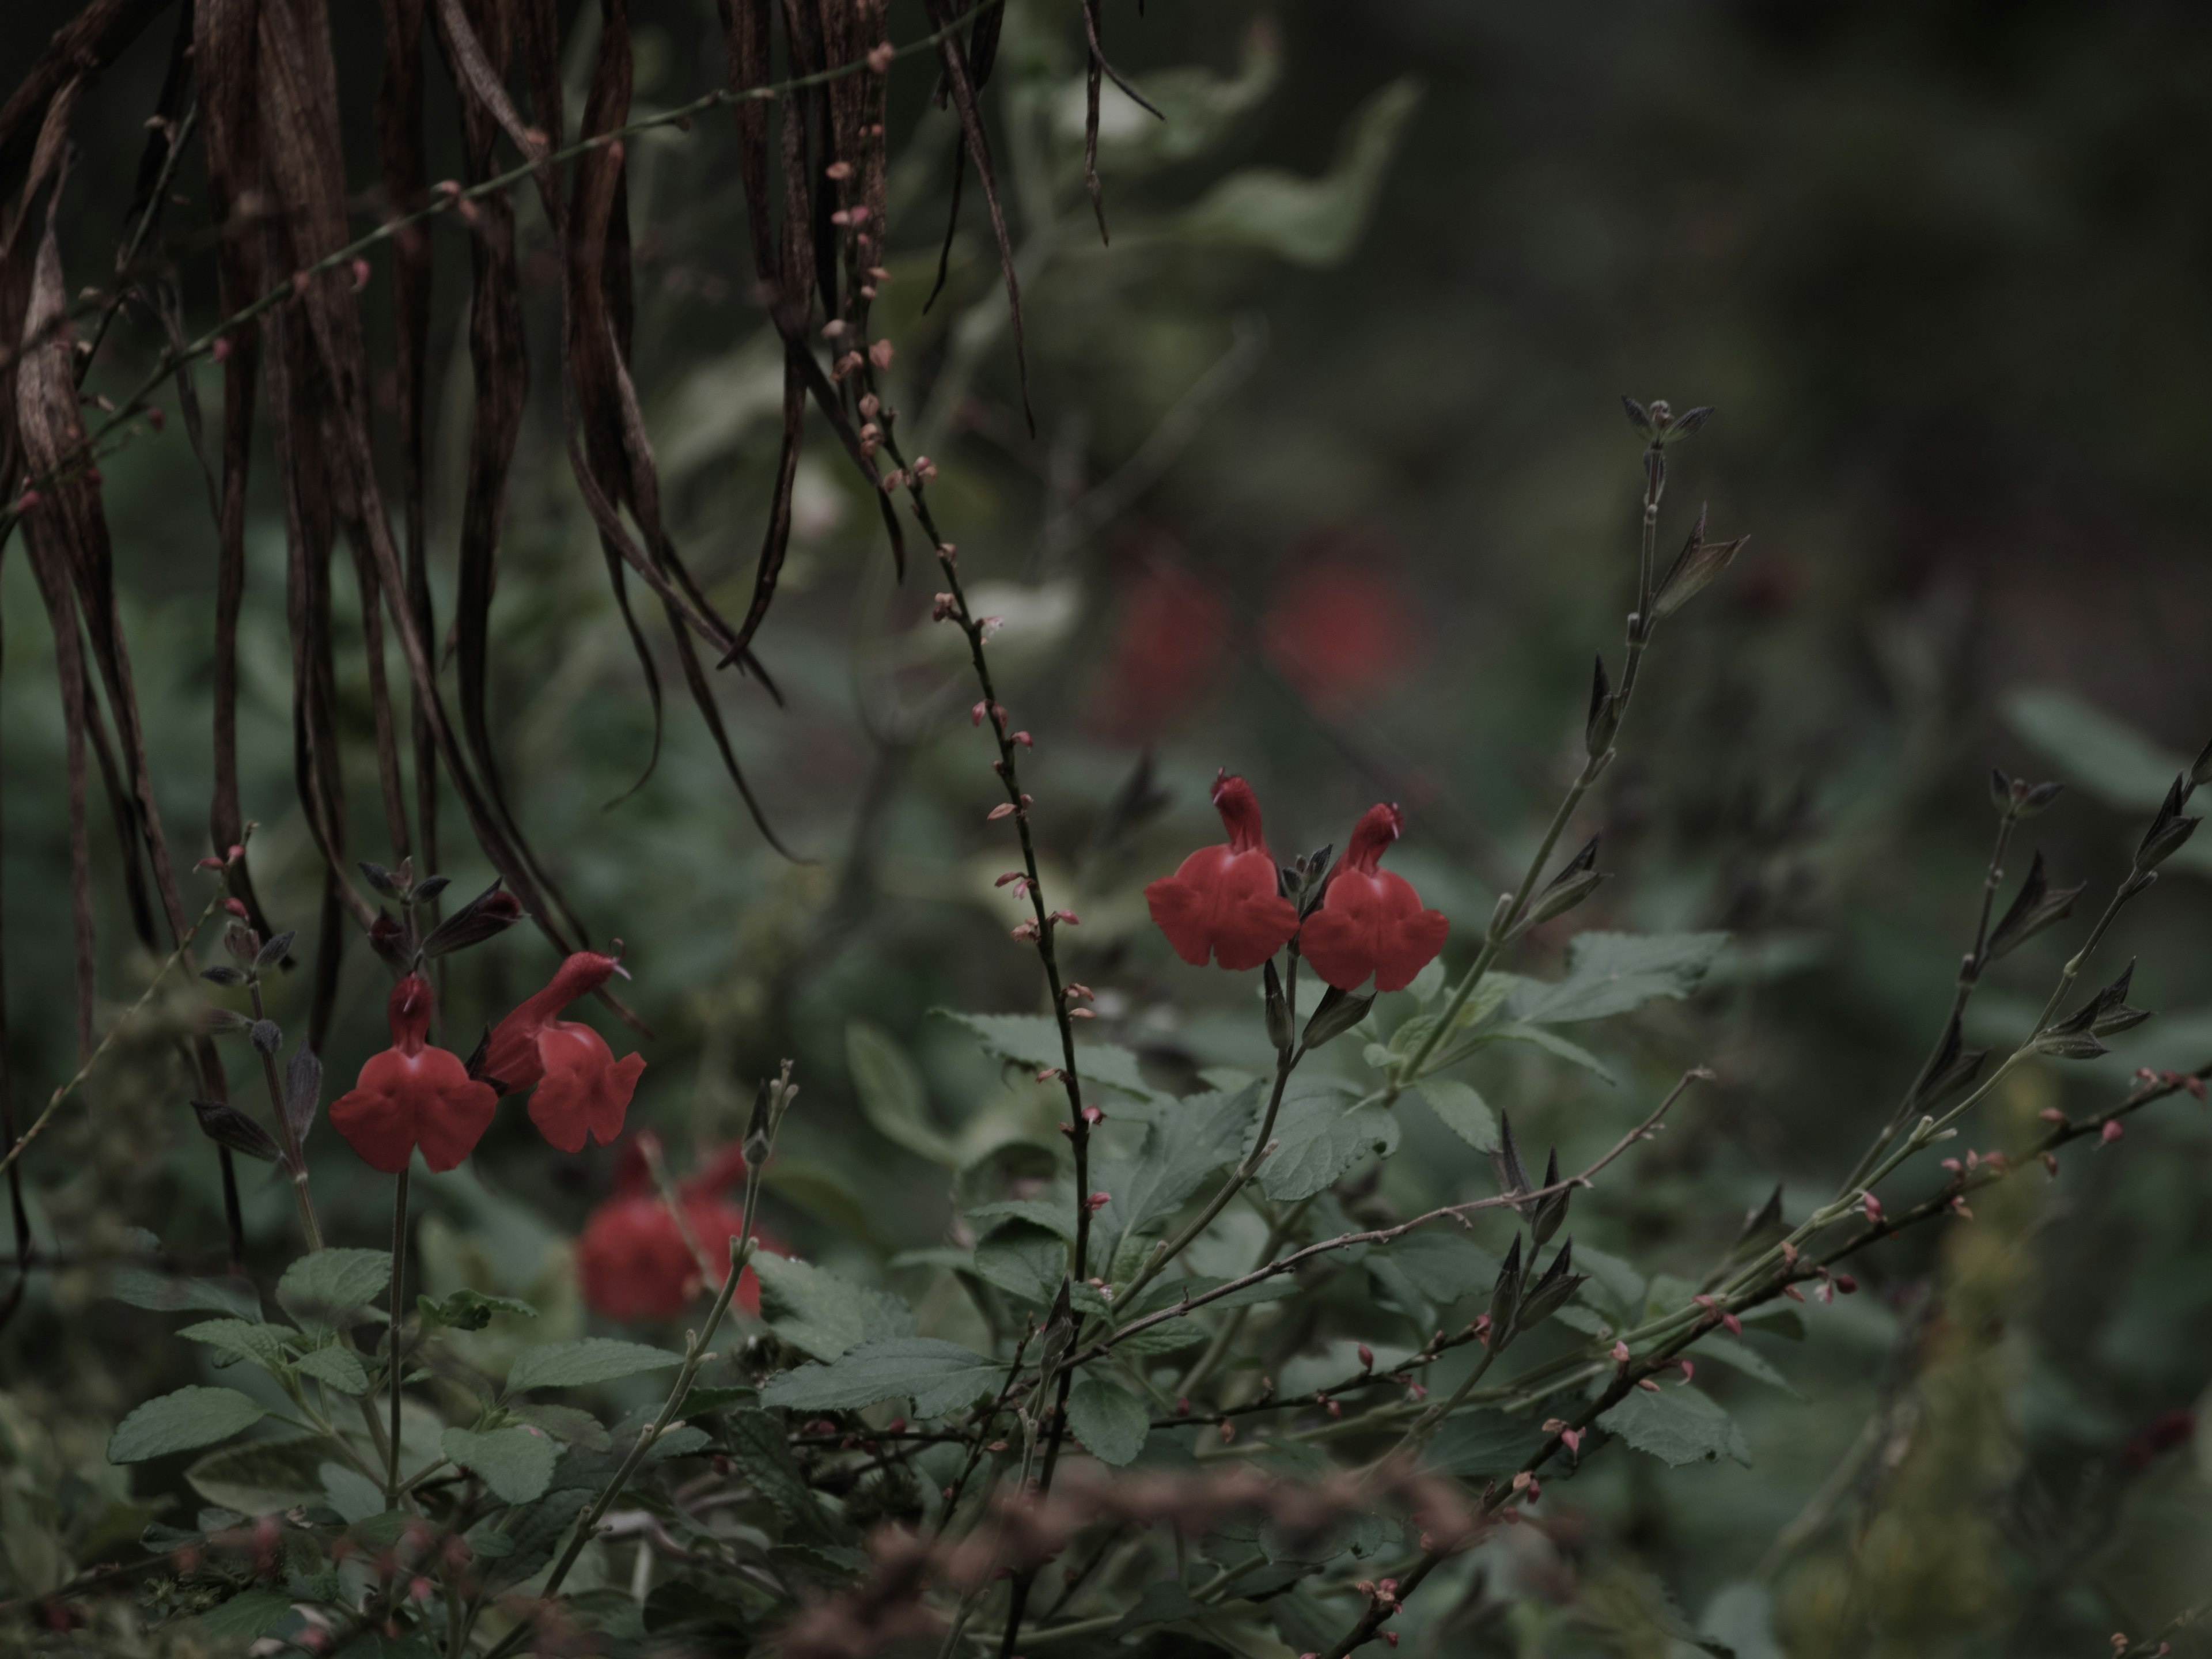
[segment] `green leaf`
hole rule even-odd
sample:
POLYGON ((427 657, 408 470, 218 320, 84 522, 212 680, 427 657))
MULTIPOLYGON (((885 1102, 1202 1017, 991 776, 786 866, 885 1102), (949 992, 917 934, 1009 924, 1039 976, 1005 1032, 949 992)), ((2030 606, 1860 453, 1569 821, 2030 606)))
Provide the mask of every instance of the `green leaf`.
POLYGON ((1027 1221, 1016 1219, 1000 1224, 979 1243, 973 1255, 972 1269, 978 1277, 1014 1296, 1042 1306, 1051 1304, 1069 1269, 1068 1243, 1055 1232, 1027 1221))
POLYGON ((1698 1358, 1713 1359, 1796 1398, 1804 1398, 1772 1364, 1747 1344, 1723 1335, 1713 1334, 1699 1339, 1695 1352, 1698 1358))
POLYGON ((210 1346, 234 1358, 248 1361, 274 1372, 289 1363, 283 1328, 234 1318, 201 1322, 183 1328, 179 1334, 186 1339, 210 1346))
POLYGON ((499 1533, 487 1528, 468 1540, 482 1556, 491 1556, 480 1540, 495 1540, 507 1547, 496 1556, 486 1575, 487 1586, 493 1588, 522 1583, 545 1568, 565 1535, 598 1495, 595 1488, 565 1484, 520 1510, 503 1515, 499 1533))
POLYGON ((262 1317, 259 1297, 251 1285, 235 1279, 174 1279, 139 1267, 122 1266, 107 1270, 106 1295, 129 1304, 159 1311, 207 1310, 228 1315, 246 1322, 258 1322, 262 1317))
POLYGON ((247 1589, 196 1617, 195 1624, 198 1634, 228 1644, 250 1644, 264 1635, 292 1609, 295 1598, 282 1590, 258 1588, 247 1589))
POLYGON ((1085 1448, 1102 1462, 1119 1468, 1132 1462, 1141 1451, 1150 1431, 1150 1412, 1144 1401, 1131 1390, 1103 1377, 1088 1376, 1077 1382, 1070 1390, 1067 1401, 1068 1425, 1085 1448))
MULTIPOLYGON (((612 1444, 611 1438, 596 1418, 577 1408, 549 1402, 523 1401, 507 1407, 512 1415, 526 1423, 535 1425, 564 1443, 576 1444, 592 1451, 605 1451, 612 1444)), ((692 1399, 701 1393, 718 1391, 693 1389, 677 1415, 686 1418, 695 1413, 689 1408, 692 1399)))
POLYGON ((529 1503, 543 1495, 550 1486, 560 1445, 542 1430, 528 1425, 515 1425, 489 1431, 448 1428, 442 1437, 442 1451, 454 1464, 476 1474, 493 1493, 510 1504, 529 1503))
POLYGON ((240 1433, 268 1414, 265 1408, 237 1390, 193 1385, 143 1403, 125 1417, 108 1441, 107 1455, 110 1463, 131 1463, 213 1444, 240 1433))
POLYGON ((1370 1267, 1384 1261, 1393 1264, 1426 1299, 1441 1309, 1471 1293, 1488 1293, 1495 1285, 1501 1265, 1498 1258, 1460 1232, 1431 1231, 1410 1234, 1367 1258, 1370 1267))
POLYGON ((1102 1161, 1095 1169, 1096 1188, 1110 1194, 1111 1201, 1102 1214, 1101 1236, 1115 1241, 1105 1259, 1114 1260, 1125 1241, 1156 1229, 1203 1185, 1212 1172, 1235 1160, 1249 1140, 1261 1096, 1256 1082, 1232 1092, 1212 1091, 1188 1097, 1148 1126, 1141 1150, 1133 1158, 1102 1161))
POLYGON ((884 1230, 882 1215, 865 1204, 842 1174, 830 1166, 784 1155, 780 1152, 761 1173, 763 1189, 854 1239, 886 1251, 893 1247, 884 1230))
POLYGON ((485 1329, 495 1312, 535 1319, 538 1311, 530 1304, 513 1297, 488 1294, 465 1287, 435 1299, 425 1295, 417 1297, 417 1308, 425 1321, 471 1333, 485 1329))
POLYGON ((810 1264, 761 1249, 751 1263, 762 1284, 762 1316, 784 1340, 818 1359, 831 1360, 865 1340, 912 1334, 914 1317, 902 1300, 890 1293, 858 1285, 810 1264))
POLYGON ((392 1261, 389 1252, 356 1249, 326 1249, 295 1261, 284 1273, 276 1291, 278 1303, 299 1320, 334 1326, 345 1322, 347 1316, 374 1302, 389 1284, 392 1261))
POLYGON ((387 1508, 386 1498, 377 1484, 349 1465, 331 1462, 319 1465, 318 1474, 331 1506, 350 1524, 385 1512, 387 1508))
POLYGON ((925 1083, 921 1074, 896 1040, 876 1026, 857 1019, 848 1023, 846 1036, 848 1064, 864 1115, 878 1133, 897 1146, 928 1161, 956 1170, 963 1161, 957 1147, 931 1121, 925 1083))
POLYGON ((1494 1115, 1477 1091, 1464 1083, 1443 1078, 1427 1077, 1416 1085, 1424 1101, 1447 1127, 1475 1149, 1487 1152, 1498 1146, 1498 1129, 1494 1115))
POLYGON ((1668 1386, 1656 1393, 1637 1388, 1596 1419, 1598 1426, 1620 1436, 1632 1446, 1675 1467, 1717 1461, 1723 1454, 1748 1467, 1751 1455, 1739 1426, 1725 1410, 1693 1388, 1668 1386))
POLYGON ((308 1352, 296 1363, 301 1375, 312 1376, 347 1395, 356 1397, 368 1394, 370 1380, 361 1359, 352 1350, 339 1346, 328 1346, 308 1352))
POLYGON ((585 1387, 682 1364, 682 1355, 644 1345, 605 1338, 591 1338, 526 1348, 516 1356, 507 1378, 506 1392, 515 1395, 532 1389, 585 1387))
POLYGON ((1516 1471, 1545 1444, 1547 1437, 1534 1422, 1486 1409, 1463 1412, 1447 1419, 1432 1438, 1425 1454, 1428 1462, 1441 1469, 1464 1479, 1503 1476, 1516 1471))
POLYGON ((216 1450, 197 1461, 185 1470, 186 1480, 207 1501, 248 1516, 270 1513, 323 1501, 320 1465, 332 1460, 339 1449, 327 1437, 310 1435, 257 1440, 216 1450))
POLYGON ((1593 1073, 1609 1086, 1617 1086, 1618 1079, 1601 1060, 1584 1048, 1539 1025, 1510 1021, 1481 1031, 1443 1063, 1449 1063, 1492 1044, 1510 1042, 1532 1045, 1593 1073))
POLYGON ((1658 997, 1685 998, 1695 990, 1729 939, 1725 933, 1708 933, 1650 935, 1595 932, 1577 934, 1569 944, 1567 974, 1559 982, 1525 981, 1508 1005, 1515 1019, 1529 1024, 1562 1024, 1600 1018, 1627 1012, 1658 997))
POLYGON ((1279 1147, 1261 1166, 1257 1181, 1267 1195, 1278 1202, 1296 1201, 1328 1189, 1354 1164, 1370 1152, 1386 1157, 1397 1147, 1400 1127, 1393 1112, 1378 1103, 1358 1102, 1344 1085, 1332 1079, 1293 1079, 1272 1132, 1279 1147))
POLYGON ((2168 750, 2136 728, 2110 715, 2073 692, 2054 686, 2016 688, 2005 697, 2002 712, 2014 730, 2063 769, 2064 781, 2124 811, 2147 812, 2159 808, 2175 775, 2188 770, 2189 760, 2168 750))
POLYGON ((1645 1310, 1647 1287, 1644 1278, 1625 1260, 1577 1241, 1573 1264, 1589 1278, 1581 1293, 1583 1298, 1629 1324, 1640 1321, 1645 1310))
POLYGON ((1004 1376, 1006 1366, 959 1345, 939 1340, 910 1336, 865 1343, 829 1364, 807 1364, 771 1378, 761 1392, 764 1407, 816 1411, 858 1409, 894 1398, 912 1396, 917 1417, 938 1417, 966 1406, 982 1395, 996 1392, 1004 1376))
MULTIPOLYGON (((974 1015, 939 1009, 937 1012, 974 1032, 988 1052, 1032 1070, 1060 1067, 1065 1060, 1057 1023, 1043 1016, 974 1015)), ((1172 1101, 1175 1097, 1145 1083, 1135 1054, 1111 1044, 1079 1045, 1075 1052, 1080 1079, 1107 1086, 1148 1103, 1172 1101)))
POLYGON ((1170 223, 1171 234, 1193 240, 1254 247, 1297 264, 1320 269, 1337 265, 1348 257, 1364 232, 1405 125, 1421 100, 1419 82, 1406 77, 1391 83, 1367 100, 1347 122, 1328 170, 1317 178, 1303 178, 1276 168, 1245 168, 1222 179, 1195 205, 1170 223))
POLYGON ((798 1471, 787 1443, 783 1422, 769 1412, 751 1408, 730 1413, 725 1421, 724 1447, 751 1482, 756 1492, 775 1507, 785 1521, 789 1540, 844 1545, 854 1541, 854 1529, 826 1510, 798 1471))
POLYGON ((1217 1607, 1197 1601, 1177 1580, 1161 1577, 1146 1584, 1139 1595, 1109 1632, 1109 1639, 1117 1642, 1123 1636, 1150 1626, 1186 1620, 1201 1619, 1218 1613, 1217 1607))
POLYGON ((981 1231, 988 1231, 994 1222, 1006 1219, 1021 1219, 1050 1230, 1072 1244, 1077 1233, 1073 1191, 1067 1188, 1067 1196, 1058 1201, 1044 1199, 1014 1199, 977 1205, 963 1212, 967 1219, 981 1231))

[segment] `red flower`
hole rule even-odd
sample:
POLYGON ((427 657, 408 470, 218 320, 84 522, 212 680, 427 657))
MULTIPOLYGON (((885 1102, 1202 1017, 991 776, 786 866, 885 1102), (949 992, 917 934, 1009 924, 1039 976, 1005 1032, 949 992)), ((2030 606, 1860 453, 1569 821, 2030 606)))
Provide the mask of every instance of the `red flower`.
POLYGON ((635 1053, 616 1060, 605 1040, 590 1027, 556 1018, 571 1002, 600 986, 617 969, 612 957, 582 951, 568 957, 546 988, 516 1007, 492 1031, 483 1073, 503 1095, 536 1087, 529 1109, 530 1118, 556 1148, 574 1153, 584 1146, 587 1133, 605 1145, 618 1136, 644 1059, 635 1053))
POLYGON ((1286 581, 1272 605, 1261 627, 1261 644, 1267 659, 1309 701, 1326 709, 1357 702, 1382 692, 1402 676, 1411 659, 1416 629, 1404 604, 1394 589, 1366 568, 1345 560, 1311 565, 1286 581))
POLYGON ((1228 618, 1222 602, 1205 582, 1174 564, 1155 564, 1140 577, 1127 599, 1111 657, 1105 692, 1106 723, 1114 735, 1123 739, 1144 739, 1172 724, 1205 688, 1219 666, 1228 635, 1228 618))
MULTIPOLYGON (((593 1211, 578 1243, 576 1261, 584 1296, 593 1310, 608 1319, 628 1322, 667 1321, 678 1317, 710 1282, 665 1202, 651 1187, 644 1160, 634 1145, 625 1150, 614 1196, 593 1211)), ((710 1288, 718 1290, 726 1277, 729 1241, 741 1234, 744 1213, 720 1194, 744 1171, 743 1156, 732 1147, 678 1189, 686 1222, 708 1261, 716 1267, 710 1288)), ((750 1267, 741 1278, 732 1301, 748 1312, 758 1312, 758 1282, 750 1267)))
POLYGON ((1441 912, 1423 908, 1414 888, 1401 877, 1377 868, 1382 853, 1402 833, 1403 816, 1395 804, 1371 806, 1356 826, 1346 851, 1329 878, 1322 903, 1305 921, 1301 938, 1302 953, 1327 982, 1342 990, 1352 990, 1373 974, 1379 992, 1401 989, 1441 951, 1449 923, 1441 912))
POLYGON ((1186 963, 1202 967, 1214 955, 1224 968, 1240 971, 1260 966, 1298 932, 1296 907, 1279 891, 1277 867, 1263 841, 1260 811, 1248 782, 1224 771, 1218 775, 1212 797, 1231 836, 1228 844, 1201 848, 1187 857, 1175 875, 1151 883, 1145 890, 1153 920, 1186 963))
POLYGON ((470 1078, 458 1056, 425 1042, 434 997, 430 985, 411 974, 394 987, 386 1006, 393 1046, 371 1057, 362 1067, 356 1087, 331 1105, 331 1122, 363 1158, 378 1170, 396 1174, 408 1169, 411 1153, 419 1144, 429 1169, 442 1172, 454 1168, 470 1154, 493 1120, 498 1096, 489 1085, 470 1078))

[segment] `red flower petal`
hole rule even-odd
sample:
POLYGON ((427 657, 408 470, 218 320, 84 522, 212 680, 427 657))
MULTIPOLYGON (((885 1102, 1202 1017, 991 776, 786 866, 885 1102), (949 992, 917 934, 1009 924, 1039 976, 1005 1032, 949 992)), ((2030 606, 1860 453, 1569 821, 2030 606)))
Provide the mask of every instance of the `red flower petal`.
POLYGON ((1400 875, 1376 867, 1382 852, 1401 832, 1403 818, 1394 805, 1372 807, 1356 828, 1343 861, 1331 875, 1322 904, 1306 921, 1300 935, 1301 952, 1327 982, 1342 990, 1355 989, 1372 974, 1378 991, 1401 990, 1439 952, 1449 933, 1449 921, 1440 912, 1423 908, 1414 888, 1400 875))
POLYGON ((484 1084, 470 1079, 458 1056, 424 1043, 431 1006, 431 990, 422 979, 410 975, 393 989, 387 1009, 395 1046, 372 1056, 362 1068, 356 1087, 332 1104, 329 1115, 333 1126, 372 1167, 393 1175, 405 1170, 418 1144, 431 1170, 452 1170, 467 1157, 489 1127, 496 1109, 496 1093, 484 1084))
POLYGON ((574 1153, 584 1146, 587 1132, 604 1146, 617 1139, 644 1060, 635 1053, 617 1062, 604 1038, 590 1027, 570 1022, 553 1022, 540 1033, 537 1044, 541 1077, 528 1108, 532 1121, 556 1149, 574 1153))
POLYGON ((485 1077, 496 1084, 501 1093, 518 1092, 536 1084, 544 1068, 538 1047, 538 1036, 571 1002, 599 988, 615 972, 615 959, 596 952, 579 951, 568 956, 546 987, 515 1007, 493 1029, 483 1068, 485 1077))
POLYGON ((1218 846, 1200 849, 1187 858, 1175 876, 1151 883, 1145 890, 1152 918, 1185 962, 1201 967, 1215 954, 1224 968, 1241 971, 1259 966, 1286 943, 1299 929, 1296 908, 1278 892, 1275 866, 1264 850, 1237 854, 1218 846))
MULTIPOLYGON (((710 1284, 665 1204, 656 1195, 632 1194, 613 1198, 593 1212, 576 1247, 579 1276, 586 1303, 603 1317, 626 1322, 662 1321, 680 1316, 694 1296, 708 1289, 718 1290, 726 1275, 729 1241, 742 1232, 743 1212, 725 1202, 696 1198, 685 1203, 685 1218, 709 1262, 720 1265, 710 1284)), ((757 1312, 760 1288, 750 1268, 740 1280, 732 1300, 748 1312, 757 1312)))

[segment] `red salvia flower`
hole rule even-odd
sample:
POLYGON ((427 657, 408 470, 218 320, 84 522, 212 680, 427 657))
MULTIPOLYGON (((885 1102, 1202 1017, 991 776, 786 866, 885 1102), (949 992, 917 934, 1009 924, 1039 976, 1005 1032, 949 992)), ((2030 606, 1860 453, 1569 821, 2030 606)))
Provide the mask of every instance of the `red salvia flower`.
MULTIPOLYGON (((645 1161, 634 1144, 625 1149, 613 1196, 593 1211, 578 1243, 576 1258, 582 1291, 588 1304, 603 1317, 626 1322, 665 1321, 678 1317, 702 1291, 718 1291, 726 1277, 729 1241, 743 1232, 743 1212, 722 1194, 743 1174, 745 1164, 738 1149, 728 1148, 701 1174, 678 1186, 685 1220, 714 1273, 710 1281, 664 1200, 652 1187, 645 1161)), ((750 1267, 741 1278, 732 1302, 749 1312, 758 1312, 760 1287, 750 1267)))
POLYGON ((1149 738, 1173 724, 1202 693, 1221 667, 1229 634, 1229 617, 1221 599, 1202 580, 1177 566, 1160 562, 1149 568, 1131 587, 1110 654, 1103 698, 1105 723, 1113 736, 1126 740, 1149 738))
POLYGON ((1218 776, 1212 795, 1231 837, 1226 844, 1201 848, 1187 857, 1175 875, 1151 883, 1145 890, 1153 920, 1186 963, 1202 967, 1212 955, 1224 969, 1241 971, 1260 966, 1299 930, 1297 908, 1279 893, 1276 865, 1263 840, 1260 811, 1251 788, 1243 778, 1224 773, 1218 776))
POLYGON ((408 1169, 411 1154, 418 1144, 431 1170, 449 1171, 468 1156, 488 1128, 495 1112, 497 1095, 487 1084, 471 1079, 458 1056, 425 1042, 434 999, 432 988, 422 978, 410 974, 394 987, 386 1006, 393 1046, 367 1060, 355 1088, 331 1105, 331 1122, 363 1158, 378 1170, 396 1174, 408 1169))
POLYGON ((1310 702, 1334 712, 1385 691, 1403 677, 1413 659, 1416 630, 1407 608, 1394 587, 1366 565, 1345 559, 1312 565, 1290 578, 1279 591, 1261 628, 1261 647, 1268 659, 1310 702))
POLYGON ((589 1026, 556 1018, 569 1003, 601 986, 617 967, 612 957, 581 951, 568 957, 548 986, 511 1012, 492 1031, 483 1071, 502 1095, 536 1088, 528 1109, 532 1121, 556 1148, 574 1153, 584 1146, 587 1133, 605 1145, 618 1136, 644 1060, 635 1053, 616 1060, 605 1040, 589 1026))
POLYGON ((1345 854, 1329 878, 1322 903, 1305 921, 1301 938, 1301 952, 1327 982, 1342 990, 1354 989, 1373 974, 1378 991, 1402 989, 1440 951, 1449 928, 1441 912, 1423 908, 1417 892, 1402 877, 1377 867, 1382 853, 1402 833, 1403 816, 1395 804, 1380 804, 1370 809, 1356 826, 1345 854))

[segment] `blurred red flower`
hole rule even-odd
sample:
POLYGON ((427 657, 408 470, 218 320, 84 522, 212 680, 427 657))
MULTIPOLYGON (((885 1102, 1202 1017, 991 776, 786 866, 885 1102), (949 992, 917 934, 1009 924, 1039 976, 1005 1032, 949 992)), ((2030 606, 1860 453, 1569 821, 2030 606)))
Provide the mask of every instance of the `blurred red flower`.
MULTIPOLYGON (((729 1241, 743 1232, 743 1212, 722 1194, 744 1175, 744 1161, 737 1148, 726 1149, 700 1174, 679 1184, 678 1190, 686 1221, 707 1261, 696 1255, 665 1201, 653 1188, 645 1160, 634 1140, 624 1151, 613 1195, 592 1212, 578 1242, 576 1260, 583 1294, 591 1308, 604 1317, 627 1323, 673 1320, 703 1291, 718 1291, 727 1276, 729 1241)), ((741 1276, 732 1303, 749 1312, 758 1312, 760 1286, 750 1267, 741 1276)), ((763 1248, 774 1243, 766 1233, 757 1234, 763 1248)))
POLYGON ((1228 843, 1200 848, 1188 856, 1173 876, 1150 883, 1145 891, 1152 918, 1186 963, 1202 967, 1213 955, 1224 968, 1239 971, 1256 967, 1271 957, 1299 929, 1297 908, 1279 893, 1276 865, 1264 842, 1257 800, 1245 779, 1221 772, 1212 795, 1230 836, 1228 843))
POLYGON ((1415 890, 1401 876, 1378 869, 1381 854, 1402 834, 1403 816, 1395 804, 1380 804, 1368 810, 1356 826, 1345 854, 1328 878, 1322 903, 1305 921, 1300 940, 1302 953, 1328 984, 1348 992, 1373 975, 1379 992, 1401 989, 1440 951, 1449 930, 1448 920, 1438 911, 1423 908, 1415 890))
POLYGON ((356 1087, 331 1105, 329 1116, 333 1126, 371 1166, 387 1174, 404 1171, 418 1144, 431 1170, 449 1171, 467 1157, 489 1127, 495 1111, 497 1095, 488 1085, 470 1078, 460 1058, 426 1042, 434 998, 431 986, 418 975, 410 975, 395 985, 386 1005, 392 1045, 365 1062, 356 1087))
POLYGON ((635 1052, 617 1061, 604 1037, 590 1027, 556 1018, 569 1003, 601 986, 617 967, 612 957, 582 951, 568 957, 546 988, 516 1007, 493 1030, 482 1072, 502 1095, 535 1087, 528 1114, 550 1143, 565 1152, 580 1151, 588 1133, 604 1145, 618 1136, 644 1060, 635 1052))
POLYGON ((1324 708, 1364 700, 1390 688, 1406 672, 1416 640, 1413 619, 1395 587, 1370 568, 1341 559, 1307 565, 1282 585, 1261 625, 1261 647, 1269 662, 1309 701, 1324 708))
POLYGON ((1228 619, 1224 605, 1207 584, 1179 566, 1157 562, 1149 565, 1127 592, 1111 654, 1104 700, 1106 723, 1114 735, 1127 741, 1145 738, 1170 725, 1201 692, 1217 669, 1228 638, 1228 619))

